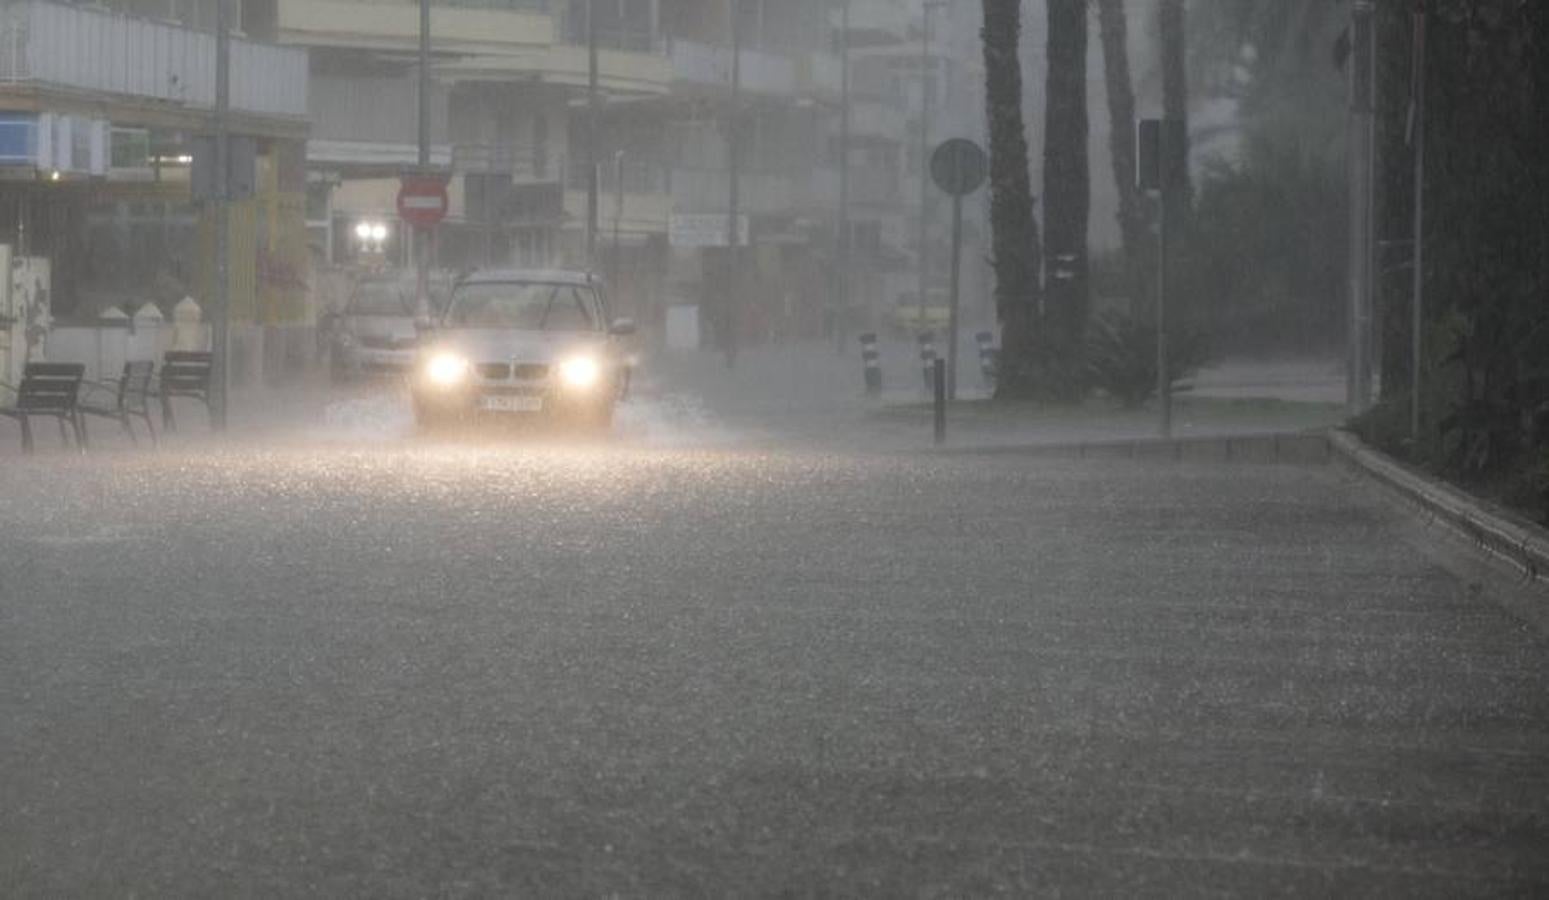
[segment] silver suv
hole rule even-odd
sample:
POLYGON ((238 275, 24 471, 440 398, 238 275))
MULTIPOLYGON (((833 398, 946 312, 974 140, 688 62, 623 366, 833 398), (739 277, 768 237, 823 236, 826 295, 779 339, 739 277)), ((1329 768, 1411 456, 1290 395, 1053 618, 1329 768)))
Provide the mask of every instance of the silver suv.
MULTIPOLYGON (((416 326, 414 313, 416 286, 413 276, 385 273, 364 277, 357 283, 344 310, 332 323, 330 372, 334 381, 340 383, 364 377, 386 376, 401 377, 409 373, 415 361, 420 338, 416 326)), ((451 282, 445 277, 432 277, 430 298, 433 315, 439 315, 444 309, 451 282)))
POLYGON ((615 405, 627 389, 630 373, 621 339, 635 332, 635 323, 626 319, 609 321, 601 284, 589 274, 568 271, 510 270, 475 273, 456 284, 438 326, 421 348, 411 381, 417 421, 424 428, 482 418, 542 417, 602 428, 611 424, 615 405))

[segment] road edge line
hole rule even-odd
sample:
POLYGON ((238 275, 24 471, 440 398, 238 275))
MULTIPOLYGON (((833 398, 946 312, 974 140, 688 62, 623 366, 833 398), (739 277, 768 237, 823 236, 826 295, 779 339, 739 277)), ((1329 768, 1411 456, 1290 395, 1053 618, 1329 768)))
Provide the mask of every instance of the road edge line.
POLYGON ((1351 431, 1333 428, 1328 435, 1334 464, 1353 474, 1367 478, 1483 550, 1497 561, 1508 563, 1524 581, 1542 583, 1549 579, 1549 531, 1462 489, 1420 472, 1368 445, 1351 431))
POLYGON ((1326 429, 1294 432, 1270 432, 1176 438, 1137 438, 1041 444, 992 444, 949 446, 930 451, 939 455, 1014 456, 1049 459, 1096 460, 1108 459, 1199 464, 1324 466, 1333 463, 1333 452, 1326 429))

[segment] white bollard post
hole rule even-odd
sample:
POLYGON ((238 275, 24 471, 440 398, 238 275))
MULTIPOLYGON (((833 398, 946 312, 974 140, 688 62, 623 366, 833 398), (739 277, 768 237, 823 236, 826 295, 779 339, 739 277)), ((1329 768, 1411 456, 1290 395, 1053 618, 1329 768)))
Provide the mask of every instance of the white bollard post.
POLYGON ((202 308, 192 297, 186 297, 174 307, 171 350, 196 352, 208 350, 208 335, 203 323, 202 308))

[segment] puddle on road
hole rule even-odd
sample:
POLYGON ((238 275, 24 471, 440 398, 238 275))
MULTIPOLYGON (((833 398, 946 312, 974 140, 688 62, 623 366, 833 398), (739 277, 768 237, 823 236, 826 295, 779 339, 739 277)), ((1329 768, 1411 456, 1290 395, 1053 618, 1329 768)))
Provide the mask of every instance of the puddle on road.
POLYGON ((375 396, 352 398, 329 404, 325 411, 321 437, 338 440, 350 440, 372 442, 390 442, 403 440, 413 436, 415 432, 414 416, 409 398, 400 394, 383 394, 375 396))

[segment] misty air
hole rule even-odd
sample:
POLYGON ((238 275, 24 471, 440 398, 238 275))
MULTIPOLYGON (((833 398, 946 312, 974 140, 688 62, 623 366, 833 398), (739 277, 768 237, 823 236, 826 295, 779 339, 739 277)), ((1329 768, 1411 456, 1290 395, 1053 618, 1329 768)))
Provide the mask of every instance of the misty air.
POLYGON ((0 897, 432 897, 1529 896, 1549 891, 1549 3, 1499 0, 0 0, 0 897))

